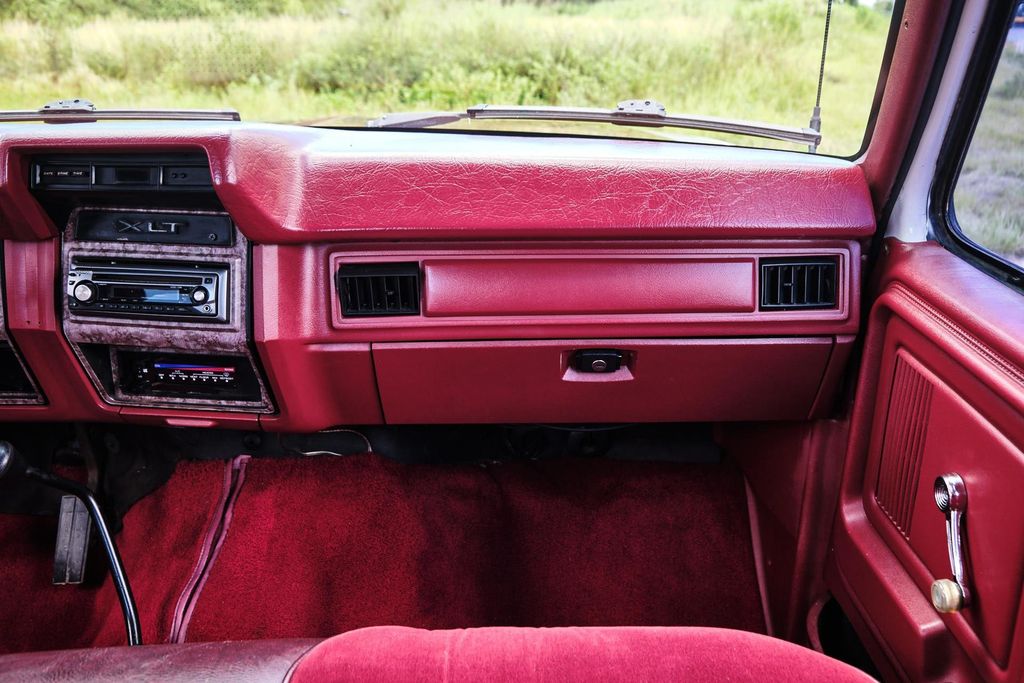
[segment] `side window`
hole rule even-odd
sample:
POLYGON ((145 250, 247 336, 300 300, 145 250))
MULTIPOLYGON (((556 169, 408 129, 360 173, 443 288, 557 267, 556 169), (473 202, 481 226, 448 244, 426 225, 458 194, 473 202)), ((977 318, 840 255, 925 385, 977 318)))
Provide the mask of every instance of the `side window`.
POLYGON ((1004 45, 997 68, 953 193, 953 207, 956 222, 963 237, 986 250, 1024 269, 1024 3, 1020 3, 1004 45))

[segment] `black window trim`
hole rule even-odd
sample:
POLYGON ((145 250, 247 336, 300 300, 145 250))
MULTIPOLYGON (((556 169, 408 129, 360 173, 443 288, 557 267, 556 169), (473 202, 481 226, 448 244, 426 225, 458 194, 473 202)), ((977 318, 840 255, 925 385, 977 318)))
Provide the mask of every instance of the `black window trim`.
POLYGON ((974 132, 987 100, 990 87, 1020 0, 996 0, 990 4, 957 101, 939 156, 939 160, 932 186, 929 206, 931 231, 936 240, 952 253, 966 260, 996 279, 1024 292, 1024 270, 965 236, 957 222, 954 208, 953 195, 962 166, 969 151, 974 132))

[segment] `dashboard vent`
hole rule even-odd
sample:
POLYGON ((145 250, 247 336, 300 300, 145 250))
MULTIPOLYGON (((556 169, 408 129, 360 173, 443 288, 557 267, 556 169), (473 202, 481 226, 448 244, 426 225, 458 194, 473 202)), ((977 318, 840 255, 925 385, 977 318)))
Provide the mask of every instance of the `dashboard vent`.
POLYGON ((833 259, 821 258, 809 259, 761 259, 760 264, 760 309, 767 310, 827 309, 836 307, 837 262, 833 259))
POLYGON ((419 315, 419 263, 377 263, 342 265, 337 272, 337 284, 344 317, 419 315))

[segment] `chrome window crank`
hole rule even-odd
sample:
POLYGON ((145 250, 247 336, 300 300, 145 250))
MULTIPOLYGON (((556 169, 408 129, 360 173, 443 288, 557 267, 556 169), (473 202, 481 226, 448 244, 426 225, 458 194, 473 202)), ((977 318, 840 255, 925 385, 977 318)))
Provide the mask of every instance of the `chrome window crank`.
POLYGON ((967 581, 963 539, 964 533, 964 519, 968 503, 966 487, 962 477, 955 473, 947 473, 936 478, 934 485, 934 496, 937 507, 945 515, 948 550, 953 579, 939 579, 932 583, 931 590, 931 599, 936 610, 943 613, 954 613, 970 604, 970 596, 967 581))

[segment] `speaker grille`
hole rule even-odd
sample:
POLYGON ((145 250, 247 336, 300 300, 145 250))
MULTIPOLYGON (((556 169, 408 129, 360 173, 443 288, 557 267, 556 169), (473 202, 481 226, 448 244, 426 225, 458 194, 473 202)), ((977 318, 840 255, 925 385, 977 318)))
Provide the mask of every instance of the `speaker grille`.
POLYGON ((885 429, 875 490, 875 499, 881 509, 905 537, 909 538, 913 503, 916 496, 933 387, 932 383, 900 355, 897 357, 887 411, 885 429))

